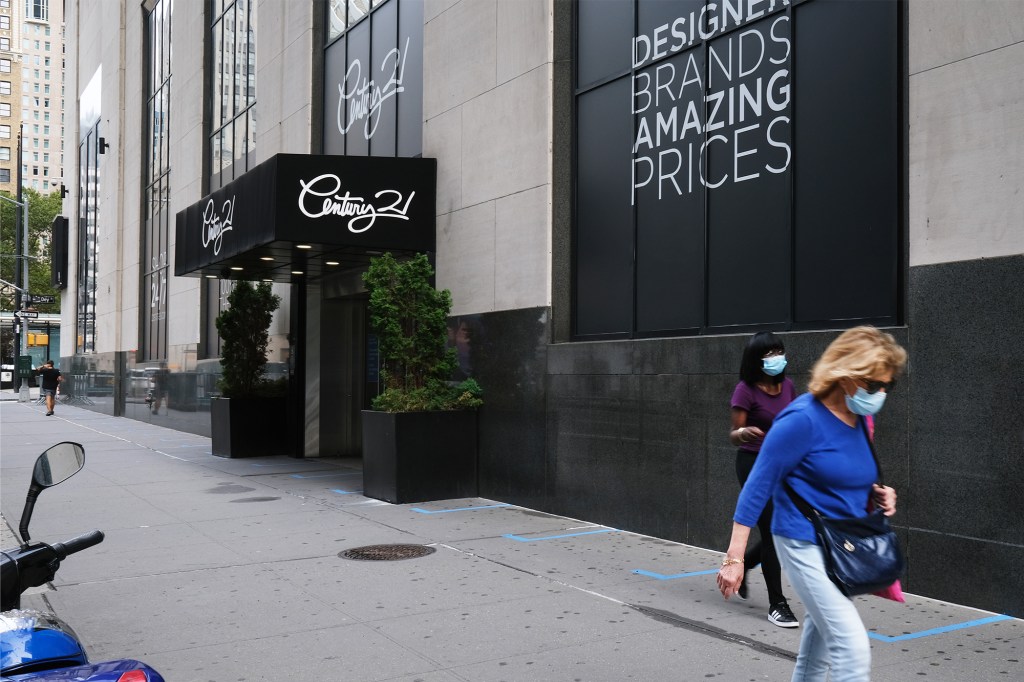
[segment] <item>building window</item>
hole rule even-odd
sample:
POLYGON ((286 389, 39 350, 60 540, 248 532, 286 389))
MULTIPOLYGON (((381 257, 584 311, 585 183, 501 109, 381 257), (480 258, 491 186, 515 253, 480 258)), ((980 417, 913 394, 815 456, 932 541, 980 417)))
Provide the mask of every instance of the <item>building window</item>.
POLYGON ((0 147, 0 161, 11 161, 11 147, 0 147))
POLYGON ((0 127, 0 138, 8 139, 11 138, 11 126, 3 123, 0 127))
POLYGON ((10 38, 6 37, 0 37, 0 51, 10 51, 11 45, 10 38))
POLYGON ((6 168, 0 168, 0 183, 11 183, 11 170, 6 168))
MULTIPOLYGON (((26 18, 42 21, 48 21, 48 0, 25 0, 25 14, 26 18)), ((38 27, 35 29, 38 31, 38 27)))
POLYGON ((98 150, 99 126, 97 122, 86 135, 79 148, 79 167, 78 171, 79 189, 79 208, 77 299, 77 353, 91 353, 95 351, 96 341, 97 266, 100 245, 98 237, 98 199, 100 192, 100 168, 98 150))
POLYGON ((0 117, 11 117, 11 104, 8 102, 0 102, 0 117))
POLYGON ((250 168, 249 155, 254 150, 256 133, 253 109, 256 99, 256 49, 257 13, 254 0, 226 0, 221 11, 213 17, 210 29, 213 62, 210 68, 213 111, 210 129, 210 165, 211 189, 225 184, 250 168))
POLYGON ((171 95, 171 67, 170 55, 172 0, 158 0, 146 17, 147 47, 147 79, 145 97, 147 132, 143 158, 145 197, 142 219, 142 234, 143 254, 141 266, 140 301, 143 310, 142 315, 140 352, 146 360, 167 359, 167 288, 169 276, 168 248, 172 217, 169 206, 170 180, 169 145, 169 119, 171 95))
POLYGON ((10 81, 0 81, 0 95, 12 95, 12 85, 10 81))
POLYGON ((10 59, 0 59, 0 72, 5 73, 10 73, 12 69, 12 64, 10 59))
POLYGON ((11 19, 9 15, 0 15, 0 30, 10 30, 11 26, 11 19))

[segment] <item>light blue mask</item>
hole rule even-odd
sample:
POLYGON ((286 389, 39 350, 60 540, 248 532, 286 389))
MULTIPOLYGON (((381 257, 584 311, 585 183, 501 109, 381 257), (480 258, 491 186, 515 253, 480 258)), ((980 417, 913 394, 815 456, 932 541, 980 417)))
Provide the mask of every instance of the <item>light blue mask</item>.
POLYGON ((763 359, 763 369, 764 373, 770 376, 776 376, 783 372, 787 365, 787 361, 785 355, 777 355, 763 359))
POLYGON ((847 407, 855 414, 863 416, 874 415, 881 409, 885 402, 887 396, 886 392, 880 390, 873 394, 868 393, 863 387, 858 387, 854 396, 844 395, 847 407))

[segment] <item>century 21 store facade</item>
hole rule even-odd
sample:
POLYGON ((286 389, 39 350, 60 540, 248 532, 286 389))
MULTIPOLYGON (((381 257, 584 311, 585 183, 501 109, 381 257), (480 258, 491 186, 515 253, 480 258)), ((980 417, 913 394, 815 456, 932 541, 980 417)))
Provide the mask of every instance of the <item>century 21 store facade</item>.
POLYGON ((72 391, 93 409, 208 435, 219 348, 213 321, 234 278, 272 280, 285 302, 271 327, 270 372, 288 378, 291 410, 268 428, 287 429, 294 456, 359 456, 359 412, 377 387, 360 274, 377 252, 428 252, 455 302, 450 325, 462 367, 485 387, 486 405, 480 412, 480 495, 704 547, 724 548, 737 489, 728 434, 728 401, 748 334, 764 328, 783 334, 797 386, 837 330, 865 322, 889 328, 910 351, 911 366, 879 419, 878 438, 889 481, 901 492, 900 526, 909 554, 907 590, 1020 616, 1024 598, 1002 580, 1024 561, 1021 501, 1013 483, 1024 476, 1024 434, 1014 409, 1024 355, 1024 228, 1024 159, 1021 8, 1001 2, 697 0, 411 0, 300 2, 153 0, 143 3, 67 3, 68 69, 67 149, 78 149, 66 165, 70 284, 63 297, 62 365, 72 391), (154 372, 169 370, 168 401, 155 415, 144 397, 154 372))

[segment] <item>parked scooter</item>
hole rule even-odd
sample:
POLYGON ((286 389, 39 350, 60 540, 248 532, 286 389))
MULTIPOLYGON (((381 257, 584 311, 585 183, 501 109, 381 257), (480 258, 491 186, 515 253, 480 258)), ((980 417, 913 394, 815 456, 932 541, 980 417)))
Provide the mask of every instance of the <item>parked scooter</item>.
POLYGON ((37 460, 19 526, 22 543, 20 547, 3 551, 0 566, 0 669, 3 680, 46 682, 165 682, 158 672, 138 661, 126 659, 90 664, 78 638, 68 625, 52 614, 20 609, 21 595, 27 590, 52 581, 63 560, 69 555, 100 543, 105 537, 99 529, 55 545, 30 541, 28 526, 37 497, 44 490, 68 479, 84 467, 85 455, 83 447, 78 443, 62 442, 46 450, 37 460))

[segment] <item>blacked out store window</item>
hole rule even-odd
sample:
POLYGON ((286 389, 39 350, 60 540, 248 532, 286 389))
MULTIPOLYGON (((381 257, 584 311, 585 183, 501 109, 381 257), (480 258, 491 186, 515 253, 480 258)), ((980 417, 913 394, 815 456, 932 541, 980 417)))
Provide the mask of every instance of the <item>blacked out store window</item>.
POLYGON ((170 178, 169 119, 171 96, 171 21, 173 0, 156 0, 146 5, 147 67, 146 101, 147 133, 144 143, 144 185, 145 189, 142 226, 141 286, 140 301, 142 340, 140 347, 144 360, 166 359, 168 339, 168 300, 170 212, 169 208, 170 178))
POLYGON ((900 14, 897 0, 854 2, 850 0, 726 0, 705 3, 699 0, 578 0, 575 98, 574 339, 722 333, 759 328, 790 329, 828 328, 859 323, 898 324, 901 314, 902 223, 900 14))
POLYGON ((76 353, 83 354, 96 352, 96 332, 97 268, 100 248, 97 230, 98 220, 98 202, 100 194, 100 157, 99 150, 100 125, 97 121, 88 131, 83 131, 84 135, 79 147, 79 207, 77 296, 76 343, 76 353))
POLYGON ((419 0, 330 0, 327 4, 327 44, 324 55, 324 153, 357 156, 416 157, 422 155, 423 47, 423 1, 419 0))

